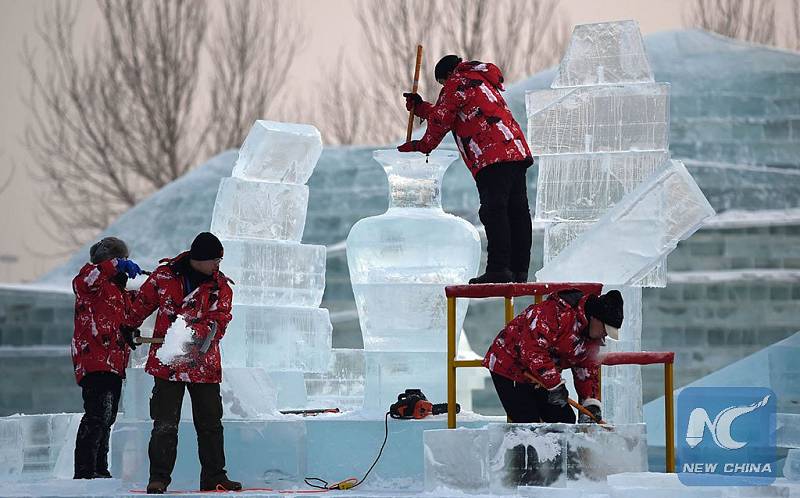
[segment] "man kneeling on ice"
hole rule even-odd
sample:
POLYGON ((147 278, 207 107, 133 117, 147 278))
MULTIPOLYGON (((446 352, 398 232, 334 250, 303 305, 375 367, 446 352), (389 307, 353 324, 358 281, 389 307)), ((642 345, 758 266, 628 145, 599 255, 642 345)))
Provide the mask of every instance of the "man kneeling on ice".
POLYGON ((222 377, 219 343, 231 318, 232 291, 227 278, 218 270, 223 254, 223 246, 217 237, 209 232, 199 234, 192 243, 191 250, 163 262, 144 283, 132 304, 128 326, 136 328, 154 311, 158 309, 153 336, 164 339, 164 344, 151 344, 145 371, 155 377, 150 406, 153 428, 149 445, 150 473, 147 494, 163 494, 169 485, 177 454, 178 427, 184 391, 189 391, 201 465, 200 488, 205 491, 242 489, 241 483, 229 480, 226 474, 222 419, 223 411, 220 389, 222 377))
MULTIPOLYGON (((586 295, 577 290, 567 290, 550 295, 544 302, 529 307, 511 321, 496 337, 485 356, 482 364, 489 369, 499 398, 510 420, 515 423, 556 422, 575 423, 575 414, 568 403, 568 390, 561 376, 562 369, 571 368, 579 401, 597 420, 601 419, 601 404, 599 400, 599 349, 606 336, 616 340, 623 321, 623 300, 619 291, 613 290, 602 296, 586 295), (529 375, 537 380, 533 383, 529 375)), ((578 423, 587 423, 596 421, 584 414, 579 414, 578 423)))

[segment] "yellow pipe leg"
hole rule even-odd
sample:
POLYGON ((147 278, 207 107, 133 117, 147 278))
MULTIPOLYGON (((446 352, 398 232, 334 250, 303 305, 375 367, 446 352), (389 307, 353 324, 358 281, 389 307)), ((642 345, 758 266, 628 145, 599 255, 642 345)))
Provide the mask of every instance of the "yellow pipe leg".
POLYGON ((456 297, 447 297, 447 379, 448 427, 451 429, 456 427, 456 413, 455 409, 456 403, 456 369, 455 362, 457 349, 456 348, 456 297))
POLYGON ((675 422, 674 418, 673 377, 673 363, 665 363, 665 368, 664 372, 665 378, 665 439, 666 461, 666 473, 675 473, 675 455, 674 426, 675 422))
POLYGON ((513 298, 505 297, 505 323, 508 324, 514 317, 514 309, 513 298))

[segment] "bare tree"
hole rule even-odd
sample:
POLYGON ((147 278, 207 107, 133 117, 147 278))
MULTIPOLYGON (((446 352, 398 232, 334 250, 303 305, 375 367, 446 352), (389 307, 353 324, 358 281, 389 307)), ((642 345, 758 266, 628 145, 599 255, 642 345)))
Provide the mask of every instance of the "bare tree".
POLYGON ((13 180, 16 170, 16 166, 12 165, 7 177, 0 184, 0 194, 6 191, 11 184, 13 180))
POLYGON ((777 41, 777 37, 775 0, 694 0, 689 9, 684 21, 689 25, 729 37, 763 44, 774 45, 777 41))
POLYGON ((46 54, 46 64, 39 67, 33 50, 26 44, 22 55, 33 83, 27 102, 34 118, 26 130, 24 140, 38 168, 38 174, 52 189, 42 206, 52 222, 51 235, 76 245, 107 226, 116 216, 134 205, 144 196, 183 174, 196 162, 208 129, 199 125, 195 110, 195 95, 199 77, 199 56, 206 29, 206 5, 185 0, 135 2, 131 0, 112 0, 98 3, 102 16, 104 30, 85 51, 75 49, 74 36, 77 8, 73 2, 56 2, 37 24, 37 33, 43 43, 46 54))
POLYGON ((317 123, 321 130, 322 136, 326 143, 333 144, 349 144, 358 143, 365 137, 370 136, 371 131, 368 127, 382 121, 379 117, 371 116, 375 111, 364 104, 361 86, 353 84, 355 70, 346 60, 344 54, 340 52, 333 66, 326 69, 325 76, 325 91, 318 105, 313 106, 313 113, 310 117, 312 122, 317 123))
MULTIPOLYGON (((323 101, 335 100, 340 108, 339 115, 359 118, 360 129, 355 133, 352 128, 342 135, 335 132, 325 132, 334 142, 350 140, 357 143, 381 143, 402 137, 407 115, 401 94, 411 89, 416 44, 424 45, 424 59, 419 92, 430 101, 435 101, 441 86, 434 81, 433 64, 446 53, 456 53, 466 60, 477 59, 496 62, 505 73, 507 81, 512 81, 547 66, 559 57, 567 39, 567 24, 559 14, 556 0, 466 0, 460 3, 446 0, 430 0, 423 2, 411 0, 361 0, 357 5, 357 18, 363 33, 365 54, 355 76, 328 87, 329 91, 323 95, 323 101)), ((329 122, 327 116, 320 119, 324 131, 341 126, 329 122)))
POLYGON ((305 31, 294 12, 280 7, 278 0, 261 1, 256 3, 246 0, 227 0, 224 21, 219 28, 210 52, 215 71, 211 92, 211 129, 209 144, 211 153, 240 146, 253 122, 277 108, 276 100, 286 82, 286 76, 305 37, 305 31))
POLYGON ((800 0, 792 0, 791 5, 791 14, 790 27, 786 39, 786 44, 788 48, 795 50, 800 51, 800 0))
POLYGON ((569 24, 560 12, 558 2, 554 0, 464 0, 457 2, 446 2, 445 18, 454 20, 445 25, 446 44, 452 52, 460 55, 466 60, 480 59, 493 62, 503 70, 506 81, 514 81, 532 74, 557 62, 565 49, 569 36, 569 24))

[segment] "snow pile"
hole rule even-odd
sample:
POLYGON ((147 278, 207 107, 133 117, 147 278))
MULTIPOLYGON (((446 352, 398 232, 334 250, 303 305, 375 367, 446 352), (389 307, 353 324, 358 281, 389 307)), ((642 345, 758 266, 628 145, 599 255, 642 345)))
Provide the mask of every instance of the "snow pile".
POLYGON ((165 365, 171 364, 188 353, 190 344, 194 341, 194 332, 183 317, 179 316, 173 323, 168 330, 164 338, 164 343, 159 348, 156 353, 156 357, 165 365))

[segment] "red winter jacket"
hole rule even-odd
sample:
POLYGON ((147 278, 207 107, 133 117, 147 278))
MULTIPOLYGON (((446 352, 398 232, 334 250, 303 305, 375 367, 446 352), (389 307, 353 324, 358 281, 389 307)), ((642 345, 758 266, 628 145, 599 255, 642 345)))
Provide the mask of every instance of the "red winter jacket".
POLYGON ((129 325, 137 327, 158 308, 153 337, 164 338, 175 320, 185 320, 190 326, 196 338, 196 347, 189 347, 186 355, 177 356, 170 364, 163 364, 156 354, 163 345, 151 344, 145 370, 149 374, 166 380, 195 383, 221 383, 222 371, 219 344, 231 319, 232 298, 233 294, 227 278, 222 272, 216 272, 186 296, 185 270, 188 266, 189 253, 185 252, 170 260, 162 260, 165 264, 158 267, 143 284, 131 306, 129 325), (214 334, 206 354, 201 353, 198 348, 213 330, 214 334))
POLYGON ((74 321, 75 325, 71 348, 76 380, 79 384, 86 374, 94 372, 110 372, 125 377, 125 371, 130 355, 130 348, 124 340, 119 330, 120 326, 124 321, 134 292, 120 289, 111 279, 117 274, 116 259, 111 259, 96 265, 87 263, 73 280, 72 285, 76 297, 74 321))
POLYGON ((491 371, 516 382, 529 382, 522 373, 531 372, 548 390, 557 387, 562 381, 560 372, 568 367, 572 369, 575 387, 582 404, 586 399, 599 400, 599 366, 598 353, 602 341, 589 338, 587 334, 588 319, 583 308, 588 296, 576 290, 562 292, 552 295, 542 303, 532 305, 516 317, 498 334, 486 354, 482 364, 491 371))
POLYGON ((500 162, 524 162, 532 165, 531 154, 522 131, 500 93, 504 89, 502 72, 494 64, 475 61, 460 63, 445 82, 435 105, 424 101, 415 107, 415 114, 428 122, 427 129, 419 144, 419 150, 426 152, 435 149, 448 131, 452 131, 464 161, 474 177, 483 167, 500 162))

